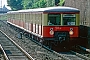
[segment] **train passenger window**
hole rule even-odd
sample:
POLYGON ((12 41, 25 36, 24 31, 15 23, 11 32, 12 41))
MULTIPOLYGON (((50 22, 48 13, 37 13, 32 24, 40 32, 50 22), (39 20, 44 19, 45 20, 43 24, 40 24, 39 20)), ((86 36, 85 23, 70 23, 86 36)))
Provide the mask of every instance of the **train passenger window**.
POLYGON ((76 18, 75 14, 63 14, 63 25, 76 25, 76 18))
POLYGON ((48 25, 60 25, 60 21, 61 17, 60 14, 49 14, 48 17, 48 25))

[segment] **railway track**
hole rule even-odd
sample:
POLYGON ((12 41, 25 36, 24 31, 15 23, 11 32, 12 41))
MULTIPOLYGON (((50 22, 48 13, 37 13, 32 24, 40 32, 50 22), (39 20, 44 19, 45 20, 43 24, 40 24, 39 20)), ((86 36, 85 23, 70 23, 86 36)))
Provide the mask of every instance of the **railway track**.
POLYGON ((11 28, 6 25, 6 26, 4 26, 6 22, 4 23, 4 25, 1 23, 1 25, 3 25, 3 27, 1 27, 3 31, 4 30, 5 33, 7 33, 8 36, 11 37, 15 42, 18 43, 22 48, 26 50, 26 52, 28 52, 34 59, 36 59, 36 60, 46 60, 47 59, 47 60, 55 60, 58 59, 61 60, 60 56, 58 56, 57 54, 53 53, 43 48, 30 40, 30 39, 24 37, 24 35, 22 39, 18 39, 16 36, 17 35, 17 32, 9 28, 11 28), (7 26, 7 27, 6 27, 7 26))
MULTIPOLYGON (((84 59, 82 55, 81 57, 79 53, 72 52, 74 51, 70 52, 64 53, 66 52, 62 53, 63 52, 58 53, 54 51, 51 51, 51 52, 43 48, 41 47, 43 46, 38 46, 37 44, 33 42, 29 39, 24 36, 23 35, 22 39, 19 39, 15 37, 18 32, 15 31, 6 25, 5 27, 4 25, 2 30, 5 29, 5 30, 3 31, 7 33, 7 35, 8 35, 17 43, 24 49, 25 49, 25 51, 29 53, 34 59, 39 60, 87 60, 90 58, 83 56, 85 57, 84 59), (7 31, 9 32, 8 34, 7 31)), ((6 21, 4 24, 5 25, 6 21)))
POLYGON ((60 54, 67 58, 67 60, 85 60, 81 57, 77 56, 78 55, 71 53, 73 52, 61 52, 60 54))
POLYGON ((9 59, 6 54, 2 46, 0 44, 0 50, 2 59, 5 60, 9 60, 9 59))
MULTIPOLYGON (((3 52, 3 54, 5 58, 5 60, 31 60, 29 59, 33 60, 34 60, 31 56, 27 55, 25 55, 26 53, 22 48, 13 41, 6 35, 5 36, 5 32, 4 34, 0 29, 0 42, 1 46, 0 44, 1 49, 3 52), (31 58, 29 58, 29 57, 30 57, 31 58)), ((3 60, 4 60, 4 59, 3 58, 3 60)))
MULTIPOLYGON (((75 51, 71 50, 69 51, 71 52, 64 53, 66 52, 63 53, 64 55, 65 56, 71 60, 90 60, 90 50, 80 46, 76 46, 78 47, 74 49, 77 49, 75 51)), ((62 54, 62 53, 61 52, 61 54, 62 54)))
POLYGON ((0 60, 6 60, 6 58, 4 54, 5 54, 2 50, 2 46, 0 44, 0 60))

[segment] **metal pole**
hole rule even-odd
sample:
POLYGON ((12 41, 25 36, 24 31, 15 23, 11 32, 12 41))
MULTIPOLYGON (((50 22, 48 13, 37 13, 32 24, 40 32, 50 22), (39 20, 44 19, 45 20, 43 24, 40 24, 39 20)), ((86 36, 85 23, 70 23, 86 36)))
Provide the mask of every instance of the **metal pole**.
POLYGON ((1 1, 1 12, 2 10, 2 0, 1 1))

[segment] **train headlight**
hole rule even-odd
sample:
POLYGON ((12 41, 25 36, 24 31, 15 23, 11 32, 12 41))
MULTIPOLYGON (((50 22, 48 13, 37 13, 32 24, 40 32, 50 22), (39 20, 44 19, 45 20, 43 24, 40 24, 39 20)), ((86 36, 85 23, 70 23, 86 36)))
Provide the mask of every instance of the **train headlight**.
POLYGON ((54 34, 53 28, 50 28, 50 33, 49 31, 50 35, 52 35, 54 34))
POLYGON ((73 35, 74 32, 72 30, 68 33, 71 35, 73 35))
POLYGON ((53 35, 54 33, 54 31, 52 29, 49 33, 51 34, 49 35, 53 35))

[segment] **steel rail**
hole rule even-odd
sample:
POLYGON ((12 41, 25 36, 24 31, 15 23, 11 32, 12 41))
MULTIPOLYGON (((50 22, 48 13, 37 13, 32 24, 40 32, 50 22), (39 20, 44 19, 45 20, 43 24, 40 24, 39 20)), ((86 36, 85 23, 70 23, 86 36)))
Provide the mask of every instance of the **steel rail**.
POLYGON ((5 59, 5 60, 9 60, 9 59, 3 48, 1 44, 0 43, 0 48, 2 51, 4 55, 5 59))
POLYGON ((78 46, 85 51, 89 52, 90 54, 90 49, 84 48, 86 47, 78 46))
POLYGON ((80 57, 87 60, 90 60, 90 58, 81 54, 77 53, 78 52, 71 51, 71 52, 80 57))
POLYGON ((38 41, 32 40, 34 42, 44 48, 48 50, 49 51, 50 51, 55 54, 59 56, 63 59, 66 60, 71 60, 69 58, 55 51, 50 49, 44 45, 41 45, 43 44, 36 42, 38 41))
POLYGON ((30 60, 36 60, 34 58, 29 55, 31 54, 29 54, 24 50, 15 42, 9 37, 2 31, 0 29, 1 34, 2 33, 12 42, 25 54, 30 60))

